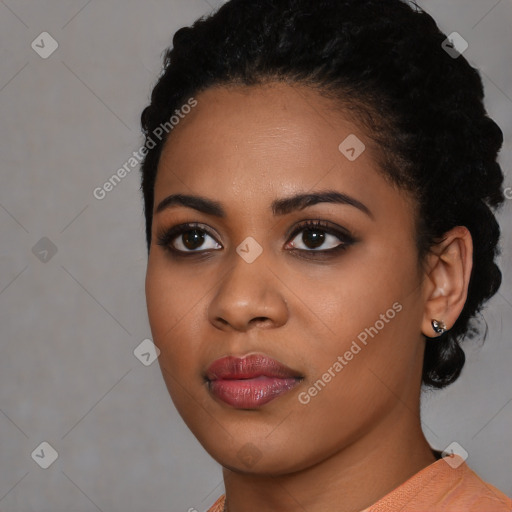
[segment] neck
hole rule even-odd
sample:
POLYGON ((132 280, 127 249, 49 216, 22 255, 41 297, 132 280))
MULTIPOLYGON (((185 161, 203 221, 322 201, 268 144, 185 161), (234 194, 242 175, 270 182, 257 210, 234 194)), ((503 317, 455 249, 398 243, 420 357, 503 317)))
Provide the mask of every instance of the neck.
POLYGON ((274 512, 316 512, 334 509, 340 512, 358 512, 370 506, 425 467, 435 462, 436 458, 422 432, 419 416, 406 407, 402 407, 366 435, 313 466, 291 474, 283 475, 257 475, 236 472, 228 469, 223 470, 226 493, 226 511, 231 512, 253 512, 270 509, 274 512))

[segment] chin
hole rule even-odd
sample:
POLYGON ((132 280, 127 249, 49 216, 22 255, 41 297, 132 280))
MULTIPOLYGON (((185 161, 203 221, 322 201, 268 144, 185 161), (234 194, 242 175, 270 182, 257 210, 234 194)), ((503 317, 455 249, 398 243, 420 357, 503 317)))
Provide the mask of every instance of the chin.
POLYGON ((261 437, 261 429, 256 429, 260 432, 253 434, 252 428, 242 435, 232 437, 225 433, 223 437, 212 435, 212 431, 193 432, 196 437, 210 456, 225 468, 237 473, 250 474, 264 476, 278 476, 293 473, 307 468, 315 463, 313 454, 298 451, 297 447, 304 447, 304 443, 299 440, 294 440, 291 436, 283 435, 277 437, 270 442, 268 438, 261 437))

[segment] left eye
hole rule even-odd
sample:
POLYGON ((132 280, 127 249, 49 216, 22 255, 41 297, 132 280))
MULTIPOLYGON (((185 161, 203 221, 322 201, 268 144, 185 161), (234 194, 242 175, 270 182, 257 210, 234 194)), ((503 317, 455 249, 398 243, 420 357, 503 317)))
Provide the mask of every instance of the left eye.
POLYGON ((294 238, 289 242, 295 249, 304 250, 311 252, 316 250, 318 252, 331 250, 341 246, 349 245, 350 241, 347 235, 341 233, 331 234, 332 228, 325 228, 318 224, 309 224, 300 228, 293 233, 294 238), (327 247, 318 250, 318 247, 322 247, 326 242, 330 242, 327 247))

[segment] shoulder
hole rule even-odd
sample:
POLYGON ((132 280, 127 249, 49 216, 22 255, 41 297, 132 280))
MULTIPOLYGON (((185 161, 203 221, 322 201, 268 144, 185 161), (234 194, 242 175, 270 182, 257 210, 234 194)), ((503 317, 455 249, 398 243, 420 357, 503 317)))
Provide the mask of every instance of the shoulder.
POLYGON ((459 494, 458 498, 461 502, 462 506, 467 507, 468 512, 512 512, 512 499, 495 487, 481 478, 469 466, 464 465, 461 481, 458 486, 455 486, 453 492, 459 494))
POLYGON ((460 456, 454 455, 447 459, 440 459, 415 475, 373 505, 367 508, 364 512, 390 512, 394 510, 406 512, 512 512, 512 499, 495 487, 481 479, 464 461, 460 456))
POLYGON ((221 495, 217 500, 207 512, 223 512, 224 507, 225 495, 221 495))
MULTIPOLYGON (((512 499, 501 491, 478 476, 459 456, 454 455, 449 462, 442 459, 425 468, 374 504, 363 511, 365 512, 410 512, 512 512, 512 499)), ((225 495, 221 495, 207 512, 223 512, 225 495)))

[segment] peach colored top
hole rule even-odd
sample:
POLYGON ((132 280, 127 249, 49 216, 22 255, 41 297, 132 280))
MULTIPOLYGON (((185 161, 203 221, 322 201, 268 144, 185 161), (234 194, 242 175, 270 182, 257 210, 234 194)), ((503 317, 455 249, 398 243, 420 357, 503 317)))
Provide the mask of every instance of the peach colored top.
MULTIPOLYGON (((453 454, 444 459, 440 459, 423 469, 375 503, 361 512, 508 512, 512 512, 512 499, 490 484, 485 482, 474 472, 467 465, 459 455, 453 454)), ((223 512, 225 497, 223 494, 207 512, 223 512)))

